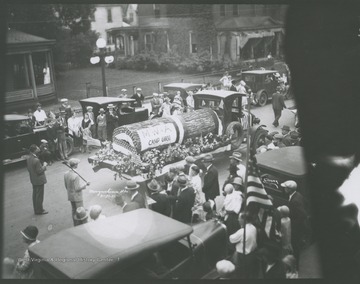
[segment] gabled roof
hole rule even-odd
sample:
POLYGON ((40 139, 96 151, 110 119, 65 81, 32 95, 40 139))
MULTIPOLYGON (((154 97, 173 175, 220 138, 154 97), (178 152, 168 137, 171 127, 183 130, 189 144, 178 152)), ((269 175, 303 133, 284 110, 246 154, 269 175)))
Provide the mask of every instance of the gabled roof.
POLYGON ((9 44, 20 44, 39 43, 47 43, 47 44, 51 43, 55 43, 55 40, 50 40, 37 36, 33 35, 20 31, 13 29, 11 29, 7 31, 7 38, 6 43, 9 44))
POLYGON ((219 20, 215 23, 216 29, 221 30, 244 30, 259 29, 263 29, 276 28, 283 27, 283 23, 272 18, 268 16, 258 16, 254 17, 234 17, 226 19, 223 19, 219 20))

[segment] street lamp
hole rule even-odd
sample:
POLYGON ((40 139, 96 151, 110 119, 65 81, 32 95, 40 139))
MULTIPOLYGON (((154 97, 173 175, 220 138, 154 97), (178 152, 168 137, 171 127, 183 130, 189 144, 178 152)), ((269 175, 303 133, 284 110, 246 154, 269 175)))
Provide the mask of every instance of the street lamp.
POLYGON ((90 60, 91 64, 96 64, 100 62, 101 62, 102 78, 103 96, 107 96, 106 80, 105 75, 105 63, 111 63, 114 61, 114 57, 112 56, 106 56, 106 50, 105 52, 106 42, 103 38, 99 38, 96 42, 96 46, 98 47, 100 51, 99 56, 91 57, 90 60))

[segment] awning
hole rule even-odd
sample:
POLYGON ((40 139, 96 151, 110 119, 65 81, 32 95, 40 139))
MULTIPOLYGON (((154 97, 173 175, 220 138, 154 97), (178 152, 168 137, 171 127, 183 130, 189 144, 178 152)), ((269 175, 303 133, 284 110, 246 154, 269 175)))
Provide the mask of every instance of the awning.
POLYGON ((239 46, 241 48, 243 48, 250 38, 260 38, 274 36, 275 34, 275 32, 273 31, 259 31, 255 32, 242 32, 240 37, 239 46))

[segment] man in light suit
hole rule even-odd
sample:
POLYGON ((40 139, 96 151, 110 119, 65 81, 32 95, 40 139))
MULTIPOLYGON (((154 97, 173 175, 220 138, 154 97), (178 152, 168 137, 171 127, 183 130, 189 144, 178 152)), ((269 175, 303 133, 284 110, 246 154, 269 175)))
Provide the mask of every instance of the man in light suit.
POLYGON ((90 185, 89 181, 88 183, 81 182, 79 175, 72 170, 72 169, 76 169, 80 161, 81 160, 75 159, 74 158, 69 160, 69 165, 71 169, 65 173, 64 178, 65 187, 67 191, 68 195, 68 200, 70 201, 72 208, 72 213, 74 225, 75 227, 77 223, 74 217, 76 213, 77 208, 82 207, 83 207, 83 199, 82 190, 86 189, 86 186, 90 185))
POLYGON ((47 164, 45 161, 42 165, 38 157, 40 150, 37 145, 34 144, 30 146, 30 154, 27 160, 27 168, 29 172, 30 178, 33 188, 33 193, 32 197, 33 201, 33 207, 35 215, 43 215, 48 213, 48 211, 44 210, 43 206, 44 192, 44 186, 47 182, 45 173, 47 164))
POLYGON ((213 164, 213 157, 211 154, 207 154, 203 159, 202 161, 204 165, 206 168, 206 172, 204 176, 203 193, 204 191, 206 200, 207 202, 209 199, 214 200, 216 196, 220 195, 219 188, 218 172, 217 170, 213 164))

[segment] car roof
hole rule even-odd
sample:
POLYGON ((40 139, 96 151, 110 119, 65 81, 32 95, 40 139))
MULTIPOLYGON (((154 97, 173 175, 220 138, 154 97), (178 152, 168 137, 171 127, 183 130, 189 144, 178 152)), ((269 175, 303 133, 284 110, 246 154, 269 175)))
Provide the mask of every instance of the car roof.
POLYGON ((264 70, 258 69, 260 70, 255 70, 243 71, 242 74, 267 74, 278 73, 278 71, 272 70, 264 70))
POLYGON ((203 90, 194 94, 194 97, 205 96, 203 95, 218 97, 225 99, 235 94, 239 95, 246 96, 246 94, 243 94, 238 92, 222 90, 203 90))
POLYGON ((201 87, 204 85, 202 84, 186 83, 172 83, 170 84, 165 85, 162 87, 167 88, 174 88, 189 89, 194 88, 201 87))
POLYGON ((16 114, 5 114, 4 117, 4 121, 15 121, 28 120, 29 118, 28 116, 16 114))
POLYGON ((62 231, 37 244, 30 248, 30 252, 35 258, 46 259, 57 257, 67 259, 72 259, 82 257, 88 261, 78 261, 75 266, 73 261, 49 261, 43 264, 49 266, 58 271, 66 277, 73 278, 89 278, 96 277, 102 272, 114 266, 120 270, 130 263, 138 259, 142 259, 145 253, 151 253, 157 250, 161 246, 171 243, 191 234, 193 231, 192 227, 148 209, 138 209, 133 211, 106 218, 101 220, 70 228, 62 231), (101 259, 104 261, 89 261, 92 259, 101 259), (106 261, 106 259, 112 260, 114 261, 106 261))
POLYGON ((128 102, 134 102, 135 100, 136 99, 126 98, 108 97, 93 97, 89 98, 80 100, 80 103, 95 103, 100 105, 105 104, 113 103, 128 102))
POLYGON ((257 163, 260 169, 262 168, 278 172, 282 174, 295 176, 293 177, 299 177, 299 178, 307 174, 305 161, 303 148, 300 146, 291 146, 287 147, 276 149, 269 151, 256 155, 257 163))

